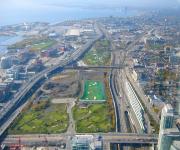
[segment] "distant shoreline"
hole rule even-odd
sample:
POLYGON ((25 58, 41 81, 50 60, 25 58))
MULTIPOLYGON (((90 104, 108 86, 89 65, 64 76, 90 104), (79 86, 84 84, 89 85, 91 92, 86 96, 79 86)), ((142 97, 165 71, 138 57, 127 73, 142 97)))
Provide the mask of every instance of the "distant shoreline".
MULTIPOLYGON (((12 15, 17 17, 13 17, 11 15, 13 14, 6 14, 6 13, 1 15, 0 26, 0 27, 4 26, 8 26, 12 25, 21 24, 24 22, 47 22, 51 24, 52 23, 61 22, 71 20, 81 20, 91 18, 93 19, 112 16, 117 17, 126 17, 135 16, 139 14, 139 11, 135 10, 125 9, 120 8, 113 9, 101 8, 102 9, 93 8, 95 9, 89 8, 90 9, 86 8, 87 9, 82 8, 72 7, 73 8, 62 7, 62 9, 59 8, 61 7, 57 7, 56 9, 53 7, 49 7, 49 9, 45 11, 40 9, 40 10, 33 12, 28 11, 24 10, 18 10, 13 12, 14 14, 12 15), (22 14, 24 15, 19 15, 19 13, 22 14), (7 19, 2 19, 5 18, 7 19)), ((0 12, 1 14, 1 10, 0 12)))

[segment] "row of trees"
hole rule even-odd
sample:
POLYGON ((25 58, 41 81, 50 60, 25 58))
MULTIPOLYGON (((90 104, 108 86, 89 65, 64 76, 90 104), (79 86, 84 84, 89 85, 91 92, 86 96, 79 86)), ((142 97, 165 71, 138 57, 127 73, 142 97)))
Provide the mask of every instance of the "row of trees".
POLYGON ((115 128, 115 115, 113 102, 111 93, 110 92, 109 85, 109 81, 107 75, 107 73, 104 73, 104 78, 105 88, 105 92, 107 97, 107 101, 109 110, 109 115, 111 119, 112 125, 111 129, 114 130, 115 128))

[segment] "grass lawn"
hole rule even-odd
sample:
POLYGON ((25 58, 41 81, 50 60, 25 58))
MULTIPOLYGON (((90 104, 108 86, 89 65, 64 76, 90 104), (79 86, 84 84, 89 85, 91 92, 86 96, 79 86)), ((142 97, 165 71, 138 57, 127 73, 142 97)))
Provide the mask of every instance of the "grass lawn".
POLYGON ((110 58, 110 54, 107 52, 101 52, 103 53, 97 52, 98 51, 94 49, 94 50, 89 51, 85 56, 84 61, 86 64, 91 65, 105 65, 109 63, 110 58))
POLYGON ((52 40, 49 40, 39 43, 33 45, 30 49, 32 51, 38 51, 49 48, 50 47, 54 45, 55 43, 56 42, 52 40))
POLYGON ((9 133, 12 134, 41 134, 46 134, 50 133, 52 134, 65 132, 68 126, 68 116, 65 104, 57 104, 55 105, 51 104, 47 107, 44 109, 41 104, 37 104, 35 104, 40 106, 37 106, 31 108, 31 109, 24 113, 19 116, 12 125, 9 130, 9 133))
POLYGON ((9 46, 8 45, 8 49, 23 49, 27 47, 28 45, 28 49, 30 46, 30 50, 34 51, 43 50, 41 49, 46 49, 54 45, 55 43, 56 45, 56 41, 51 39, 49 39, 45 37, 37 37, 35 38, 31 38, 25 39, 21 41, 16 43, 9 46))
POLYGON ((105 132, 109 132, 113 130, 112 124, 112 120, 110 116, 108 107, 107 103, 103 103, 105 104, 93 104, 91 105, 87 108, 80 108, 77 106, 76 105, 73 109, 73 115, 74 119, 76 122, 76 131, 79 133, 88 133, 105 132))
POLYGON ((98 100, 105 100, 106 98, 104 90, 104 84, 102 82, 98 81, 86 80, 85 83, 84 88, 84 92, 82 98, 81 96, 81 101, 84 101, 95 100, 93 101, 98 100))
POLYGON ((94 66, 101 65, 108 65, 110 63, 110 59, 111 57, 109 49, 110 49, 110 44, 107 40, 104 40, 96 42, 95 46, 87 53, 86 53, 84 58, 83 60, 86 64, 91 65, 96 65, 94 66))

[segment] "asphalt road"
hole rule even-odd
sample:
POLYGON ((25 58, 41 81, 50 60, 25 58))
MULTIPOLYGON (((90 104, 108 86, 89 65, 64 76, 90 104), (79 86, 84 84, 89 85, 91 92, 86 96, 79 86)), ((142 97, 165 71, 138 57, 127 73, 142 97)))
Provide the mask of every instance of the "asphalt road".
MULTIPOLYGON (((3 142, 3 144, 9 145, 13 143, 16 144, 18 144, 20 138, 21 144, 26 145, 30 145, 28 146, 42 144, 45 140, 46 139, 49 143, 54 144, 52 143, 56 144, 61 142, 62 143, 66 143, 70 140, 72 136, 75 136, 72 134, 49 134, 51 135, 45 134, 35 134, 31 135, 9 135, 3 142)), ((119 133, 105 133, 101 135, 103 139, 103 142, 110 143, 132 143, 136 144, 140 143, 149 144, 155 143, 156 145, 157 143, 158 136, 156 135, 157 136, 146 134, 137 134, 125 133, 127 134, 119 133)), ((87 135, 95 135, 97 136, 98 134, 85 133, 83 134, 82 132, 82 135, 86 134, 87 135)))

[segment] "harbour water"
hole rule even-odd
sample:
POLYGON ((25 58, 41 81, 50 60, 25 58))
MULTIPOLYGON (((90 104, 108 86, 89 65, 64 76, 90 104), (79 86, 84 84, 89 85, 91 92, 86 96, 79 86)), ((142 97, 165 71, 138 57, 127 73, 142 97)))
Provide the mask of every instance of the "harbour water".
POLYGON ((15 43, 23 39, 22 38, 22 37, 18 35, 19 36, 0 36, 0 54, 2 55, 7 52, 7 49, 8 45, 14 44, 15 43))
POLYGON ((36 22, 34 21, 48 22, 52 23, 55 22, 59 22, 67 20, 74 20, 90 18, 106 17, 113 16, 125 17, 126 16, 133 16, 138 14, 138 12, 134 10, 114 9, 99 9, 87 8, 67 7, 59 7, 51 6, 47 6, 42 8, 41 8, 33 10, 34 11, 28 9, 14 10, 13 13, 1 13, 1 9, 0 12, 0 26, 7 25, 16 24, 26 22, 36 22))

